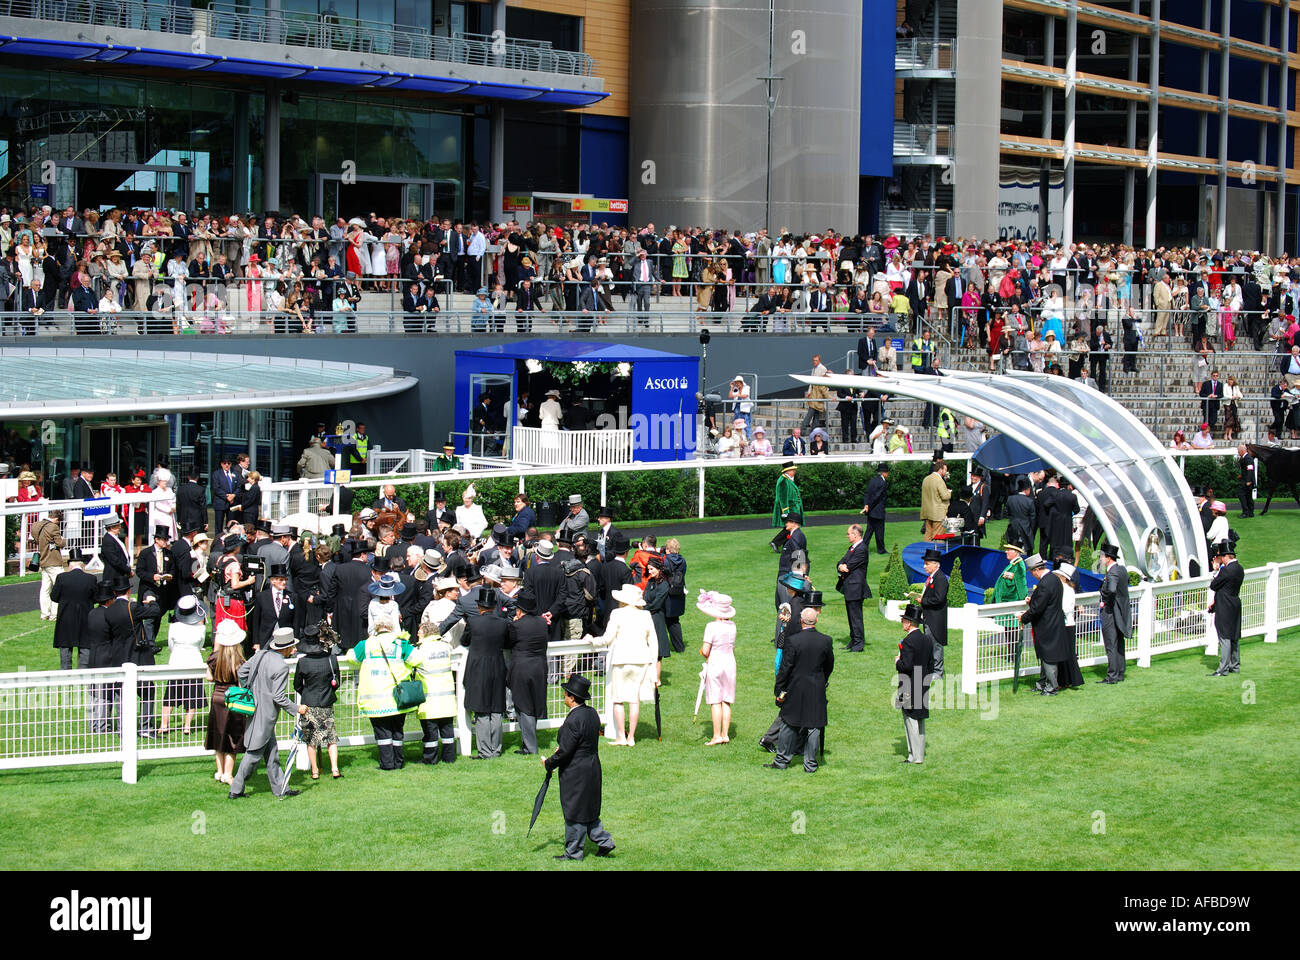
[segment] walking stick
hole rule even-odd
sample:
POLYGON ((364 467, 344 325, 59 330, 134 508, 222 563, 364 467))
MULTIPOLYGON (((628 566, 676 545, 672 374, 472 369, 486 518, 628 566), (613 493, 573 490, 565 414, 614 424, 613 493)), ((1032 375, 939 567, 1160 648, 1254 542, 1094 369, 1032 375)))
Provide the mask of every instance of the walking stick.
POLYGON ((704 694, 706 683, 705 679, 707 666, 703 666, 699 674, 700 682, 694 707, 693 723, 697 722, 700 708, 704 694))

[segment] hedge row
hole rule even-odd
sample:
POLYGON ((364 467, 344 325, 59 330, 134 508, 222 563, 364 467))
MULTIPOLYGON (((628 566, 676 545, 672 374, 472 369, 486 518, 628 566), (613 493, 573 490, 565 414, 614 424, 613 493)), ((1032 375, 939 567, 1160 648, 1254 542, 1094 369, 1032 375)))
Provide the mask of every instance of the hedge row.
MULTIPOLYGON (((607 499, 619 519, 630 522, 678 519, 697 516, 698 474, 693 468, 607 474, 607 499)), ((770 515, 779 462, 724 470, 708 469, 705 478, 705 516, 770 515)), ((876 470, 873 461, 801 464, 796 478, 806 511, 860 509, 864 490, 876 470)), ((526 489, 536 509, 546 502, 562 516, 570 494, 581 494, 590 515, 600 504, 600 474, 587 473, 526 477, 526 489)), ((1214 486, 1218 497, 1234 497, 1238 487, 1236 457, 1187 459, 1186 473, 1189 484, 1214 486)), ((921 483, 930 468, 928 461, 891 463, 887 505, 892 509, 919 509, 921 483)), ((476 479, 477 501, 487 517, 507 519, 513 516, 513 499, 519 487, 518 477, 476 479)), ((428 510, 426 484, 400 485, 398 493, 418 517, 428 510)), ((436 485, 439 494, 445 494, 452 509, 459 504, 466 480, 449 479, 436 485)), ((356 490, 354 510, 373 504, 379 492, 373 488, 356 490)), ((950 473, 950 486, 958 487, 961 468, 950 473)))

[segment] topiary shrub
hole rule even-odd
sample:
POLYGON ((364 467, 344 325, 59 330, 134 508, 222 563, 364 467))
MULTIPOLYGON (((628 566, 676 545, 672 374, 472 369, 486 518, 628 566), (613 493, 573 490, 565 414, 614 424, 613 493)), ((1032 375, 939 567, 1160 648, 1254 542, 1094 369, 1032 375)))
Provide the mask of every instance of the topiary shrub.
POLYGON ((993 604, 994 588, 990 587, 985 589, 984 594, 984 604, 993 604))
POLYGON ((1141 575, 1135 570, 1129 570, 1129 586, 1138 586, 1141 582, 1141 575))
POLYGON ((947 607, 952 608, 962 608, 968 601, 967 594, 961 572, 961 561, 958 557, 954 562, 949 578, 947 597, 947 607))
POLYGON ((1077 568, 1088 571, 1093 571, 1096 560, 1095 552, 1090 542, 1085 539, 1082 543, 1079 554, 1077 568))
POLYGON ((883 600, 904 601, 908 600, 910 586, 906 574, 906 569, 901 557, 901 547, 896 542, 886 563, 879 585, 879 595, 883 600))

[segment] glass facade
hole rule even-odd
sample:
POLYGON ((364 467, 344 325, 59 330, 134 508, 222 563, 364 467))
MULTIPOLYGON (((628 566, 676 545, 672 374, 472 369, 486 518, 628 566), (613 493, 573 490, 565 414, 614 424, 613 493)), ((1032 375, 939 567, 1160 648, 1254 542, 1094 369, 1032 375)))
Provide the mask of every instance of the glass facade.
MULTIPOLYGON (((261 92, 212 84, 0 67, 0 141, 9 145, 4 157, 10 172, 0 183, 0 203, 14 208, 38 199, 59 207, 169 207, 218 213, 262 211, 265 97, 261 92), (45 169, 53 169, 53 184, 42 183, 45 169)), ((393 97, 360 98, 340 87, 337 97, 288 93, 281 103, 281 211, 303 213, 404 213, 409 216, 473 217, 487 212, 472 183, 485 180, 486 170, 473 113, 434 111, 416 101, 393 97), (356 184, 340 185, 348 173, 355 174, 356 184)))

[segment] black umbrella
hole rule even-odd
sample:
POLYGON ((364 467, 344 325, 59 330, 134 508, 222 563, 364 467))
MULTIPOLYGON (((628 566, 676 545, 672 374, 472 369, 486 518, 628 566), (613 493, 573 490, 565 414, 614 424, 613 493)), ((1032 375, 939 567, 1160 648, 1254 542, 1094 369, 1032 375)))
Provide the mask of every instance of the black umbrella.
POLYGON ((1023 627, 1021 634, 1017 639, 1014 660, 1013 685, 1013 695, 1018 687, 1018 683, 1023 645, 1023 627))
POLYGON ((657 739, 661 742, 662 738, 661 713, 660 700, 660 691, 657 685, 654 690, 655 700, 654 699, 655 709, 655 719, 657 735, 657 739))
POLYGON ((552 775, 553 770, 547 770, 545 779, 536 796, 533 807, 528 830, 526 835, 530 834, 532 827, 535 823, 543 806, 552 775))

